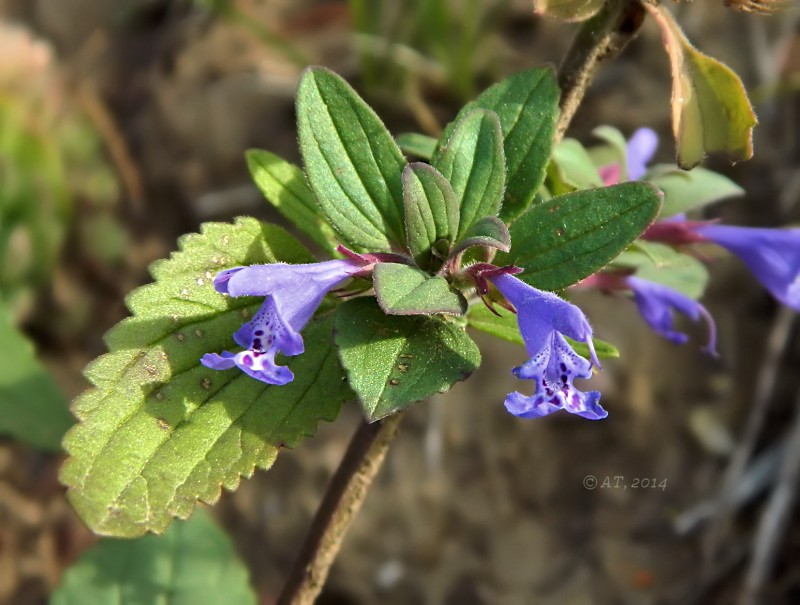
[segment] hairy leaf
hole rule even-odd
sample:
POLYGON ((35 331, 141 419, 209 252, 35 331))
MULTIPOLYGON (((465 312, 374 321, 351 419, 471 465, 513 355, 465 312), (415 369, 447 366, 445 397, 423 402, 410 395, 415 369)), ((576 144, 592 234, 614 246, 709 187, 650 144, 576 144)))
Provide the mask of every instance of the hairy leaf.
POLYGON ((413 267, 396 263, 379 263, 374 270, 373 280, 376 296, 379 304, 385 313, 393 315, 428 315, 438 313, 454 315, 463 315, 467 309, 467 303, 462 294, 449 286, 448 282, 442 277, 434 276, 413 267))
POLYGON ((309 183, 328 222, 339 234, 345 245, 374 252, 405 248, 401 175, 406 162, 399 148, 376 114, 341 77, 326 69, 316 67, 306 70, 299 84, 297 95, 297 109, 300 146, 309 183))
POLYGON ((400 149, 407 154, 425 160, 430 160, 434 153, 438 140, 429 136, 417 133, 404 133, 397 136, 395 140, 400 149))
POLYGON ((657 215, 660 203, 659 193, 653 186, 642 182, 630 182, 609 187, 578 191, 554 198, 532 207, 510 227, 512 246, 509 254, 498 254, 495 264, 513 264, 525 269, 518 277, 530 285, 545 290, 558 290, 573 284, 596 271, 614 258, 645 230, 657 215))
POLYGON ((550 157, 557 118, 560 91, 552 68, 537 68, 519 72, 490 87, 460 111, 455 121, 448 125, 440 141, 440 146, 448 141, 456 124, 471 111, 480 108, 493 111, 498 117, 501 125, 506 166, 506 186, 500 218, 507 223, 513 220, 530 206, 545 177, 545 173, 550 157))
POLYGON ((146 536, 133 540, 106 539, 83 553, 78 561, 65 572, 61 584, 52 595, 49 605, 150 605, 164 603, 203 605, 219 605, 225 603, 235 603, 239 605, 256 605, 257 599, 249 584, 247 569, 237 557, 227 535, 215 525, 206 513, 198 510, 189 520, 176 523, 162 536, 146 536))
POLYGON ((233 348, 232 333, 260 307, 261 299, 224 297, 215 291, 211 281, 219 270, 241 265, 276 262, 307 262, 312 260, 307 250, 282 229, 246 217, 235 224, 206 223, 201 234, 185 236, 179 241, 181 251, 151 267, 156 282, 132 292, 127 303, 133 314, 109 332, 106 339, 110 352, 94 361, 85 372, 93 386, 74 402, 73 411, 80 421, 66 436, 63 444, 70 456, 62 469, 61 480, 68 488, 68 497, 86 524, 99 534, 130 537, 149 531, 162 532, 174 517, 187 518, 198 499, 211 504, 219 498, 221 487, 235 490, 242 476, 250 476, 256 467, 269 468, 281 446, 293 447, 315 431, 318 420, 334 420, 343 401, 351 396, 331 343, 332 317, 321 317, 311 322, 303 332, 306 352, 287 361, 296 378, 286 386, 269 386, 234 369, 218 373, 199 364, 202 354, 233 348))
POLYGON ((456 254, 471 247, 478 246, 483 246, 490 247, 505 252, 509 251, 511 242, 509 231, 505 224, 499 219, 495 217, 486 217, 474 223, 464 235, 464 239, 454 248, 451 254, 456 254))
POLYGON ((310 237, 329 254, 333 254, 336 247, 335 237, 330 227, 320 218, 320 211, 313 193, 305 181, 305 176, 299 167, 266 150, 251 149, 246 152, 246 159, 250 173, 255 183, 267 199, 279 212, 299 229, 310 237))
POLYGON ((0 434, 7 435, 41 449, 51 451, 60 451, 61 438, 74 421, 68 412, 66 399, 46 370, 36 358, 32 344, 13 326, 11 314, 4 304, 0 303, 0 376, 0 434))
POLYGON ((677 145, 677 164, 687 170, 700 163, 708 153, 723 153, 733 162, 752 158, 752 129, 757 123, 757 118, 750 104, 743 84, 738 75, 724 64, 700 52, 690 43, 674 18, 666 8, 645 3, 645 7, 651 12, 659 25, 670 60, 672 75, 672 126, 677 145))
POLYGON ((360 298, 346 302, 338 308, 335 326, 335 339, 341 361, 347 372, 350 383, 360 400, 365 417, 372 422, 409 406, 413 403, 436 393, 446 392, 455 382, 466 379, 480 364, 480 351, 461 327, 437 317, 427 316, 402 317, 386 315, 372 298, 360 298))
POLYGON ((460 218, 458 230, 458 240, 462 237, 473 224, 484 217, 497 215, 502 203, 505 184, 505 164, 500 123, 496 114, 488 110, 477 109, 464 115, 457 122, 449 139, 437 149, 431 162, 452 185, 460 210, 460 218))
POLYGON ((406 228, 409 249, 418 265, 425 269, 431 268, 433 259, 433 249, 437 242, 442 242, 446 251, 458 233, 459 215, 458 201, 450 183, 432 166, 422 163, 411 163, 405 169, 403 175, 403 186, 406 228))
POLYGON ((741 187, 723 175, 700 167, 696 167, 690 171, 683 171, 674 166, 664 165, 657 165, 650 168, 644 179, 652 183, 660 189, 664 195, 660 216, 664 218, 687 212, 724 199, 743 195, 744 191, 741 187))

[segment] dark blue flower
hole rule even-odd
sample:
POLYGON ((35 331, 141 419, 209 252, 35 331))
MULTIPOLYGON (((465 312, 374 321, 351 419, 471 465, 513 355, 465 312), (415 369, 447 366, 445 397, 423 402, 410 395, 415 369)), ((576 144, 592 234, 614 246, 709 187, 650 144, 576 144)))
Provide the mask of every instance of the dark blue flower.
POLYGON ((257 313, 234 334, 234 341, 245 349, 237 354, 225 351, 220 354, 210 353, 203 356, 200 363, 212 369, 221 370, 237 367, 252 377, 269 384, 282 385, 292 381, 294 377, 290 369, 276 364, 275 356, 278 352, 288 356, 298 355, 304 351, 304 343, 300 333, 330 290, 352 276, 365 270, 365 263, 352 259, 293 265, 279 263, 235 268, 220 272, 213 281, 218 292, 234 296, 266 296, 265 301, 257 313))
POLYGON ((485 275, 516 309, 519 328, 530 358, 527 362, 513 370, 514 375, 522 379, 534 380, 536 389, 532 396, 526 396, 518 392, 510 393, 505 400, 505 406, 510 413, 523 418, 539 418, 561 409, 588 419, 603 419, 608 413, 599 405, 600 393, 595 391, 582 392, 573 385, 574 378, 589 378, 592 374, 592 363, 599 367, 592 340, 592 330, 584 314, 575 306, 553 294, 537 290, 511 275, 499 271, 485 275), (587 343, 591 352, 592 362, 585 359, 577 354, 563 336, 587 343))
POLYGON ((781 229, 740 227, 715 224, 695 224, 693 230, 707 240, 725 248, 740 258, 748 267, 764 287, 780 302, 796 310, 800 310, 800 229, 781 229))
POLYGON ((709 341, 703 349, 712 355, 716 356, 716 328, 713 318, 704 306, 697 301, 667 286, 636 277, 630 276, 624 278, 624 282, 629 286, 634 295, 635 302, 642 317, 656 333, 677 344, 685 344, 688 340, 688 336, 684 333, 677 331, 674 327, 672 311, 680 312, 696 322, 704 318, 709 326, 709 341))

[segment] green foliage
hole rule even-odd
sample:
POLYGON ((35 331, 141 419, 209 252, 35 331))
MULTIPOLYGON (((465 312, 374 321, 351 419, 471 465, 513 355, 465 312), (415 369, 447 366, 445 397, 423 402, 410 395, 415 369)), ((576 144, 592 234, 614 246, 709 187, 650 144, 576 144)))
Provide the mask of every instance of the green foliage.
POLYGON ((464 117, 476 109, 492 110, 500 120, 506 166, 506 186, 500 218, 507 223, 513 220, 530 206, 545 177, 546 168, 549 163, 556 123, 559 113, 558 105, 560 94, 553 70, 549 68, 537 68, 517 73, 490 87, 474 100, 464 106, 453 123, 447 126, 439 145, 448 141, 456 124, 464 117))
POLYGON ((665 8, 645 5, 655 18, 660 28, 670 60, 673 86, 672 97, 673 132, 677 142, 677 162, 680 167, 689 169, 699 164, 708 153, 719 153, 726 155, 732 162, 749 159, 752 155, 752 129, 757 124, 757 120, 740 77, 724 64, 700 52, 691 44, 674 18, 665 8))
POLYGON ((434 249, 437 243, 442 242, 445 251, 449 250, 451 242, 455 241, 459 227, 459 207, 455 192, 447 179, 432 166, 422 163, 413 163, 406 167, 403 174, 403 185, 406 231, 409 249, 418 266, 425 269, 433 268, 435 257, 434 249))
POLYGON ((681 292, 691 298, 698 299, 703 295, 709 276, 706 267, 694 257, 682 253, 667 245, 655 242, 637 241, 630 249, 625 251, 614 260, 614 266, 635 269, 637 277, 665 285, 681 292))
POLYGON ((408 155, 415 156, 421 159, 429 161, 432 157, 438 143, 437 139, 429 136, 417 133, 403 133, 394 138, 401 151, 408 155))
POLYGON ((376 114, 341 77, 324 68, 310 68, 304 72, 297 91, 297 107, 299 138, 307 176, 322 212, 346 246, 371 251, 386 251, 405 245, 401 175, 406 162, 399 148, 376 114))
POLYGON ((664 218, 694 210, 727 198, 740 196, 744 194, 744 190, 725 176, 701 167, 696 167, 690 171, 684 171, 668 165, 657 165, 650 168, 644 178, 658 187, 664 194, 660 216, 664 218))
POLYGON ((518 277, 532 286, 545 290, 558 290, 573 284, 598 270, 614 258, 645 230, 656 217, 660 205, 659 194, 653 186, 642 182, 630 182, 609 187, 578 191, 557 197, 532 207, 510 227, 512 246, 509 254, 499 254, 495 261, 499 264, 513 264, 525 269, 518 277))
POLYGON ((564 138, 554 149, 550 166, 548 184, 552 193, 557 196, 578 189, 585 189, 603 186, 603 182, 598 172, 597 166, 589 153, 578 140, 570 138, 564 138))
POLYGON ((351 386, 360 400, 364 414, 371 422, 408 407, 413 403, 436 393, 446 392, 454 382, 466 379, 480 364, 480 352, 461 326, 436 316, 419 316, 403 317, 386 315, 371 298, 359 298, 344 303, 338 308, 335 326, 335 339, 342 364, 346 371, 351 386))
POLYGON ((197 511, 189 520, 176 523, 162 536, 146 536, 133 540, 105 539, 84 553, 78 561, 66 571, 61 584, 51 597, 49 605, 152 605, 158 603, 205 605, 220 605, 224 603, 234 603, 238 605, 256 605, 257 599, 249 584, 247 569, 237 557, 228 538, 203 511, 197 511))
POLYGON ((207 223, 200 234, 182 237, 178 254, 151 267, 156 282, 134 291, 127 300, 133 315, 108 333, 109 353, 92 362, 85 374, 93 386, 74 402, 73 411, 80 421, 65 437, 64 446, 70 456, 62 470, 61 480, 69 488, 68 497, 84 521, 97 534, 134 537, 147 531, 162 532, 174 517, 188 517, 198 499, 211 503, 219 497, 221 487, 234 490, 242 476, 250 476, 256 467, 269 468, 281 447, 292 447, 315 431, 318 420, 334 420, 343 401, 351 396, 331 343, 332 317, 320 317, 303 330, 307 351, 287 363, 297 376, 292 383, 279 387, 265 385, 234 369, 218 373, 199 364, 202 354, 233 347, 232 333, 260 307, 260 299, 223 297, 213 289, 212 279, 219 270, 240 265, 280 262, 308 262, 312 256, 284 230, 244 217, 234 225, 207 223))
POLYGON ((497 215, 502 204, 505 185, 505 162, 500 124, 497 115, 487 110, 477 109, 464 115, 457 120, 450 136, 439 145, 430 163, 451 183, 460 211, 457 239, 461 239, 473 224, 484 217, 497 215))
POLYGON ((509 231, 505 224, 499 219, 495 217, 484 217, 472 225, 469 230, 465 233, 464 238, 453 250, 451 254, 456 254, 471 247, 478 246, 483 246, 497 249, 505 252, 509 251, 511 242, 509 231))
POLYGON ((447 281, 443 277, 432 276, 424 271, 405 265, 396 263, 381 263, 374 268, 373 281, 376 297, 381 308, 386 313, 392 315, 429 315, 439 313, 454 315, 463 315, 467 309, 467 302, 460 292, 450 287, 447 281))
POLYGON ((13 325, 10 310, 0 302, 0 369, 0 434, 7 435, 44 450, 59 451, 62 436, 74 422, 68 411, 65 398, 46 370, 37 360, 31 344, 13 325))
POLYGON ((252 149, 245 154, 251 176, 268 201, 275 206, 278 211, 301 231, 310 237, 324 250, 331 254, 336 247, 334 234, 328 225, 319 216, 320 212, 315 196, 306 183, 305 176, 300 168, 268 151, 252 149))

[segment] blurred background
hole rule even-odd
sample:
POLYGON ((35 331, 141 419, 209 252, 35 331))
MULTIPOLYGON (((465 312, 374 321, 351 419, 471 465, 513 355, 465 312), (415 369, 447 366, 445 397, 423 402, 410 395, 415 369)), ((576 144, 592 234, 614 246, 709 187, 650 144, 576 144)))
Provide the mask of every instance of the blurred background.
MULTIPOLYGON (((292 94, 306 64, 325 64, 347 78, 376 109, 393 133, 416 131, 436 136, 462 104, 493 82, 520 69, 561 60, 576 26, 536 18, 530 0, 116 0, 0 0, 0 376, 2 430, 25 439, 0 438, 0 604, 45 604, 65 568, 96 540, 71 511, 57 480, 61 454, 47 451, 70 421, 66 403, 88 386, 80 371, 104 350, 102 334, 126 315, 124 296, 148 280, 147 265, 175 249, 177 237, 210 220, 225 221, 242 214, 282 223, 249 179, 242 153, 250 147, 263 147, 299 163, 292 94), (40 364, 22 399, 8 387, 13 357, 35 351, 40 364), (53 403, 38 410, 31 399, 53 403)), ((598 336, 616 344, 622 353, 594 380, 610 419, 596 424, 565 415, 527 422, 508 415, 501 404, 505 393, 520 388, 508 370, 525 359, 524 350, 477 333, 485 363, 469 382, 411 411, 333 569, 320 604, 728 604, 750 583, 763 603, 800 603, 800 525, 792 493, 797 477, 800 343, 793 314, 779 307, 735 259, 716 262, 705 302, 718 322, 721 358, 713 360, 699 351, 705 335, 691 325, 692 343, 678 349, 648 331, 630 302, 584 293, 574 300, 588 312, 598 336), (633 490, 635 478, 654 486, 633 490)), ((800 18, 796 8, 767 18, 734 13, 715 0, 675 6, 688 35, 701 50, 727 63, 743 77, 759 116, 753 160, 731 167, 709 162, 745 188, 747 196, 710 209, 734 225, 775 226, 798 221, 800 193, 800 18)), ((260 472, 212 509, 249 569, 262 604, 273 604, 326 483, 359 419, 357 404, 350 403, 335 424, 321 426, 318 437, 282 454, 270 472, 260 472)), ((568 134, 590 144, 592 128, 609 123, 628 135, 641 125, 655 128, 663 138, 656 160, 673 161, 669 130, 670 71, 657 29, 649 22, 620 58, 601 69, 568 134)))

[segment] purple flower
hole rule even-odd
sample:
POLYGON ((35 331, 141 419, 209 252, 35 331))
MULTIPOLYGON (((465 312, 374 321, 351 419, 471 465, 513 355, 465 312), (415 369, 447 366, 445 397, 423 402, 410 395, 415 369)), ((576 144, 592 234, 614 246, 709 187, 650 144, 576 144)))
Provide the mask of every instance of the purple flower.
POLYGON ((800 310, 800 229, 780 229, 740 227, 715 224, 700 224, 694 226, 694 231, 705 239, 725 248, 740 258, 748 267, 765 288, 780 302, 796 310, 800 310))
POLYGON ((674 329, 672 310, 678 311, 696 322, 704 318, 709 326, 709 341, 703 349, 710 354, 716 356, 716 328, 713 318, 703 305, 678 291, 663 285, 636 277, 630 276, 623 279, 633 292, 635 301, 639 311, 643 318, 656 333, 677 344, 685 344, 688 340, 688 335, 674 329))
POLYGON ((236 353, 225 351, 221 354, 211 353, 202 356, 201 363, 210 369, 221 370, 237 367, 252 377, 269 384, 282 385, 292 381, 294 376, 290 369, 276 364, 275 355, 279 352, 288 356, 298 355, 304 351, 303 339, 299 333, 311 318, 329 290, 356 274, 365 270, 365 262, 353 259, 346 259, 307 264, 292 265, 281 263, 234 268, 220 272, 213 281, 216 291, 233 296, 266 296, 265 300, 258 312, 233 335, 235 342, 246 350, 236 353))
POLYGON ((554 294, 537 290, 505 272, 495 271, 485 275, 516 309, 518 323, 523 340, 531 357, 527 362, 513 370, 514 375, 522 379, 534 379, 536 390, 532 396, 526 396, 518 392, 510 393, 505 400, 506 409, 511 413, 522 418, 539 418, 561 409, 588 419, 603 419, 608 413, 599 405, 600 393, 595 391, 583 393, 573 385, 573 378, 591 378, 592 362, 600 367, 592 342, 592 330, 584 314, 575 306, 563 300, 554 294), (579 356, 565 339, 564 335, 587 344, 591 352, 591 362, 579 356))
MULTIPOLYGON (((657 134, 651 128, 641 128, 636 130, 628 141, 626 147, 626 156, 627 180, 640 180, 646 172, 646 166, 654 155, 659 143, 657 134)), ((619 183, 622 179, 622 172, 620 164, 612 164, 598 168, 599 173, 605 185, 613 185, 619 183)))

